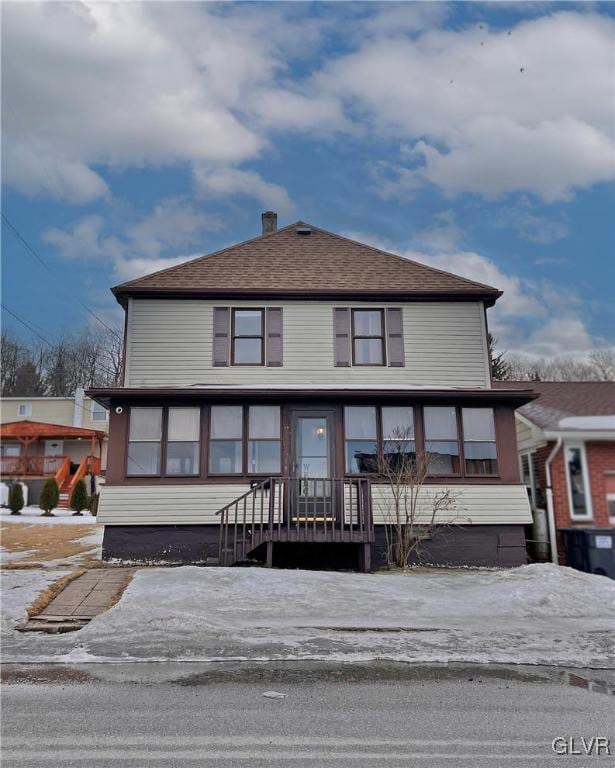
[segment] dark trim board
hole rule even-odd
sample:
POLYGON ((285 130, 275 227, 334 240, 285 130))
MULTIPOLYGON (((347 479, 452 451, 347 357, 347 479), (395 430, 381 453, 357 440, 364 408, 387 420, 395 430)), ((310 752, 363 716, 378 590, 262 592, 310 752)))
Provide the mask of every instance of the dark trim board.
MULTIPOLYGON (((180 564, 203 563, 218 556, 218 542, 219 530, 217 525, 114 526, 105 526, 103 545, 103 560, 115 559, 136 562, 168 562, 180 564)), ((527 563, 524 525, 479 525, 447 528, 423 546, 421 562, 434 565, 500 567, 516 567, 527 563)), ((286 567, 338 568, 343 569, 353 568, 353 555, 346 549, 333 554, 331 559, 322 549, 323 545, 315 545, 314 549, 295 550, 297 558, 294 562, 290 551, 275 553, 275 546, 283 548, 284 545, 274 545, 274 564, 286 567), (310 566, 310 553, 314 556, 310 566), (339 555, 338 563, 335 555, 339 555)), ((385 553, 386 541, 384 526, 375 526, 375 542, 371 547, 371 565, 373 569, 386 565, 385 553)), ((359 563, 360 552, 357 544, 355 563, 359 563)))

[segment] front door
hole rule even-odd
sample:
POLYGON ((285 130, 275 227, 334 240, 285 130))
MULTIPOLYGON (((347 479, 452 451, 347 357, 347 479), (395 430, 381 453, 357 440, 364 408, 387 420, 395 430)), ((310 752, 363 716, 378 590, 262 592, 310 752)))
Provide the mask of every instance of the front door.
POLYGON ((292 412, 292 468, 291 519, 297 520, 332 519, 334 515, 334 491, 333 487, 335 434, 334 430, 335 412, 326 410, 303 410, 292 412))
POLYGON ((63 455, 63 440, 45 440, 45 456, 59 456, 63 455))

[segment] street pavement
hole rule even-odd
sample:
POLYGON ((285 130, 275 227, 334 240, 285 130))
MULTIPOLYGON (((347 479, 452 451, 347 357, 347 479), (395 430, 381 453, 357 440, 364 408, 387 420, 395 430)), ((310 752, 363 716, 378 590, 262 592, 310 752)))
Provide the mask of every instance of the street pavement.
POLYGON ((506 768, 554 766, 615 766, 615 680, 612 672, 520 667, 445 665, 426 666, 386 663, 344 665, 304 663, 264 664, 146 664, 3 666, 2 761, 3 768, 77 767, 98 768, 119 765, 130 768, 296 766, 303 768, 374 766, 506 768), (613 755, 558 756, 551 747, 554 738, 573 739, 574 750, 582 751, 581 737, 609 737, 613 755), (269 691, 285 694, 282 699, 262 696, 269 691))

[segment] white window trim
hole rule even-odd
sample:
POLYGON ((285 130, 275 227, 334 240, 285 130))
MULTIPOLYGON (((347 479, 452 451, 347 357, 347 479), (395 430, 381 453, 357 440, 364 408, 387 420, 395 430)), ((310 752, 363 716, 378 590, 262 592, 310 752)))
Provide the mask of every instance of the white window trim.
POLYGON ((615 501, 615 494, 614 492, 610 492, 606 494, 607 506, 607 512, 609 519, 610 522, 615 522, 615 515, 610 515, 608 512, 608 505, 609 501, 615 501))
POLYGON ((537 452, 533 450, 527 450, 521 452, 519 455, 519 469, 521 477, 522 479, 523 475, 522 456, 527 457, 530 480, 530 484, 529 487, 532 510, 537 508, 536 499, 536 489, 534 473, 533 459, 533 455, 537 452))
MULTIPOLYGON (((98 419, 94 417, 95 409, 95 405, 96 405, 95 401, 92 401, 90 411, 90 419, 93 423, 94 421, 98 422, 107 421, 109 413, 107 409, 103 409, 104 419, 98 419)), ((96 411, 99 413, 101 411, 96 411)))
POLYGON ((32 405, 27 403, 19 403, 18 406, 18 415, 24 418, 29 418, 32 414, 32 405), (25 413, 21 413, 21 411, 22 407, 23 408, 27 409, 25 413))
POLYGON ((566 442, 564 445, 564 457, 566 477, 566 488, 568 499, 569 514, 571 519, 577 521, 583 520, 584 521, 593 519, 593 511, 586 452, 584 442, 566 442), (579 515, 574 513, 571 484, 568 461, 568 449, 579 449, 581 458, 581 465, 587 513, 584 515, 579 515))

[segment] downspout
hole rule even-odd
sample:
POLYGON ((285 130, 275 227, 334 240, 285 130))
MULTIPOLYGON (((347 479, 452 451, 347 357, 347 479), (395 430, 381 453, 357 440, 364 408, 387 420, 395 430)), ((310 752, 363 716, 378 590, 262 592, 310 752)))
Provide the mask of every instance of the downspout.
POLYGON ((557 438, 556 444, 550 453, 545 463, 546 481, 547 488, 546 489, 547 512, 549 531, 549 538, 551 553, 551 560, 555 565, 559 564, 557 546, 556 530, 553 503, 553 497, 551 479, 551 463, 561 448, 563 440, 561 436, 557 438))

